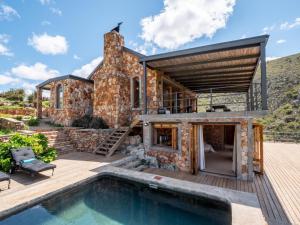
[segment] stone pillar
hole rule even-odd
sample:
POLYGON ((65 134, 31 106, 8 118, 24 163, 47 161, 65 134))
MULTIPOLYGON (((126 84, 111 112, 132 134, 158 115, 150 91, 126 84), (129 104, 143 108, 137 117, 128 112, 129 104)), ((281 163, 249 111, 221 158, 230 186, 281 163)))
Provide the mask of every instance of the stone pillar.
POLYGON ((42 118, 42 89, 38 87, 37 88, 37 103, 36 114, 37 118, 42 118))

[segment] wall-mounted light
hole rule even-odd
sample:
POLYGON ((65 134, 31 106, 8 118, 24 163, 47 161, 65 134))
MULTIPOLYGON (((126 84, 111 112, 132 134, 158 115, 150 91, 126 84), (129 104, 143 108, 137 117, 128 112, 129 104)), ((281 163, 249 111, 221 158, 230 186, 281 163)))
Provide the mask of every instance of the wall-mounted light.
POLYGON ((144 125, 144 126, 148 127, 146 126, 149 126, 149 122, 145 122, 144 125))

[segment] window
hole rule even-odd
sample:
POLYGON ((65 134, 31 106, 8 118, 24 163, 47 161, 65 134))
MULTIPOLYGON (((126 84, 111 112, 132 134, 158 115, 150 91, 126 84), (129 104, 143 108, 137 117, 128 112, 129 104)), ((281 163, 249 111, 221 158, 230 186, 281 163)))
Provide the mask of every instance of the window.
POLYGON ((60 84, 59 84, 56 89, 56 108, 58 109, 62 109, 63 107, 63 86, 60 84))
POLYGON ((169 124, 159 123, 155 123, 153 126, 153 140, 152 142, 153 146, 169 148, 176 150, 178 149, 178 129, 176 124, 169 124))
POLYGON ((135 77, 131 79, 131 107, 134 108, 140 108, 141 104, 140 106, 141 92, 141 84, 140 79, 139 77, 135 77))

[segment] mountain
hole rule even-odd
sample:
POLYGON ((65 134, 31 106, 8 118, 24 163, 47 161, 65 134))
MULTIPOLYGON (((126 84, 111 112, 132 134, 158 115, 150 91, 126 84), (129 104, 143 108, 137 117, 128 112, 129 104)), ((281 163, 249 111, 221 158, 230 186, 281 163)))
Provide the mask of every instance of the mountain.
MULTIPOLYGON (((288 56, 267 62, 268 90, 268 94, 269 114, 259 121, 265 126, 266 130, 277 132, 300 132, 300 53, 288 56)), ((260 68, 258 68, 255 80, 259 80, 260 74, 260 68)))

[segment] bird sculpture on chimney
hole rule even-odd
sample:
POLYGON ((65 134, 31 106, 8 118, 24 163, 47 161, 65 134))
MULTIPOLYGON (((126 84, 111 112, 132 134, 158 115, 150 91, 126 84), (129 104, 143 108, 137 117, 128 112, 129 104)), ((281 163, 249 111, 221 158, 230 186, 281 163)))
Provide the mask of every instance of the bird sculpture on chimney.
POLYGON ((116 27, 115 27, 110 31, 115 31, 119 33, 120 29, 120 27, 123 22, 119 22, 116 27))

